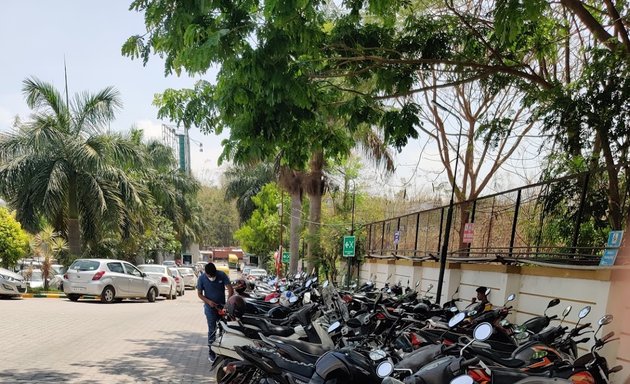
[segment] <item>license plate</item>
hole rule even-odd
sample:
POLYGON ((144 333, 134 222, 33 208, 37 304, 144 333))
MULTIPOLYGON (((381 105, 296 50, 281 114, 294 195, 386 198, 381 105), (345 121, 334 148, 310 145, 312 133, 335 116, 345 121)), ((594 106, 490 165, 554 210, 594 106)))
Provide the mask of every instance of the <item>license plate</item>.
POLYGON ((81 287, 73 287, 72 290, 74 292, 81 292, 85 291, 85 288, 81 287))

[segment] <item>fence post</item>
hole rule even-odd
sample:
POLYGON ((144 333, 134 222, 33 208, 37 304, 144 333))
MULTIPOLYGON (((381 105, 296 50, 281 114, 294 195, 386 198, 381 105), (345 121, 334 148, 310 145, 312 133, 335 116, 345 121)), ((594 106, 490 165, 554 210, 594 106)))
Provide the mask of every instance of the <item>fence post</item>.
POLYGON ((517 223, 518 219, 518 215, 520 207, 521 199, 521 195, 522 189, 519 189, 517 194, 517 198, 515 206, 515 210, 513 219, 511 237, 510 242, 509 253, 509 257, 513 257, 513 250, 516 232, 517 223))
POLYGON ((385 230, 385 221, 383 221, 382 235, 381 244, 380 255, 384 255, 383 252, 384 248, 385 230))
POLYGON ((396 232, 398 232, 398 240, 395 244, 395 248, 394 255, 397 256, 399 244, 400 242, 400 225, 401 217, 399 216, 397 220, 397 227, 396 232))
POLYGON ((578 250, 577 248, 579 237, 580 230, 585 202, 586 197, 588 189, 588 185, 590 180, 590 173, 586 173, 584 176, 584 181, 581 193, 580 202, 578 209, 574 230, 572 242, 572 253, 576 254, 578 250))
POLYGON ((367 254, 370 255, 372 250, 372 230, 373 224, 371 224, 369 225, 368 234, 368 240, 367 245, 368 243, 367 250, 367 254))
POLYGON ((440 223, 438 239, 438 247, 437 254, 439 255, 441 251, 441 245, 443 228, 444 208, 444 207, 441 208, 440 223))
POLYGON ((420 214, 418 211, 416 219, 416 231, 415 238, 413 255, 414 257, 417 256, 418 245, 419 227, 420 214))
MULTIPOLYGON (((479 199, 475 199, 473 202, 472 211, 470 212, 468 222, 470 223, 474 223, 476 210, 477 200, 479 199)), ((467 250, 466 255, 467 253, 467 257, 470 257, 470 251, 472 243, 472 240, 469 244, 468 242, 467 250)))

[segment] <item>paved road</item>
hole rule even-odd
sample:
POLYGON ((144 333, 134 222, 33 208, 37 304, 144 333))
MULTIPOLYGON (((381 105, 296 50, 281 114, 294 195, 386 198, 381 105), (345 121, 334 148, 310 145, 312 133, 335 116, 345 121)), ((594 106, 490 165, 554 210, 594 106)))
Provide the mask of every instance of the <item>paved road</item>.
POLYGON ((44 299, 0 300, 1 325, 0 330, 0 383, 211 383, 206 342, 207 328, 201 302, 194 291, 188 290, 184 296, 173 301, 159 300, 154 303, 126 301, 107 305, 94 301, 71 302, 66 299, 44 299))

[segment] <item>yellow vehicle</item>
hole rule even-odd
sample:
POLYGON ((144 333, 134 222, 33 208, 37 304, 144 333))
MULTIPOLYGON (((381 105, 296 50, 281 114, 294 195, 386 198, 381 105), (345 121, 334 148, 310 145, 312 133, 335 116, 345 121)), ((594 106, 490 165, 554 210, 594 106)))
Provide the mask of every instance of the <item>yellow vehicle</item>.
POLYGON ((238 269, 239 260, 238 259, 237 255, 233 254, 229 254, 228 257, 228 264, 229 268, 238 269))
POLYGON ((224 272, 229 278, 230 274, 230 270, 228 266, 222 265, 216 265, 216 270, 224 272))

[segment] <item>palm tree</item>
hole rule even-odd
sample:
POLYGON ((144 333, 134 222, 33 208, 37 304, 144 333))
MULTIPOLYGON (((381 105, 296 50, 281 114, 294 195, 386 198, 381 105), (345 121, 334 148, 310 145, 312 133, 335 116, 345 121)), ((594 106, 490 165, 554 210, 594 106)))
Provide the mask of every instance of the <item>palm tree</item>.
POLYGON ((249 218, 256 207, 252 201, 252 197, 256 195, 262 188, 265 185, 276 180, 276 171, 277 167, 272 163, 266 162, 261 162, 254 165, 235 165, 231 167, 224 173, 225 181, 225 197, 228 201, 236 199, 236 204, 239 215, 239 219, 241 224, 245 223, 249 218))
POLYGON ((10 205, 17 209, 17 218, 28 229, 34 232, 39 229, 40 217, 44 218, 67 237, 70 253, 80 255, 83 239, 96 236, 101 221, 105 218, 115 218, 118 225, 123 225, 126 207, 143 203, 138 194, 138 186, 128 176, 119 165, 125 163, 140 163, 142 158, 132 143, 121 136, 107 133, 105 128, 121 105, 119 94, 114 88, 108 87, 94 94, 85 92, 64 100, 60 92, 51 85, 34 78, 29 78, 23 81, 23 91, 27 104, 33 111, 30 121, 18 125, 16 131, 0 136, 0 194, 7 198, 10 205))

